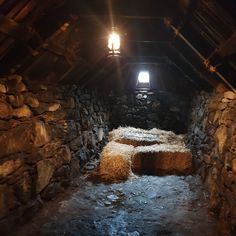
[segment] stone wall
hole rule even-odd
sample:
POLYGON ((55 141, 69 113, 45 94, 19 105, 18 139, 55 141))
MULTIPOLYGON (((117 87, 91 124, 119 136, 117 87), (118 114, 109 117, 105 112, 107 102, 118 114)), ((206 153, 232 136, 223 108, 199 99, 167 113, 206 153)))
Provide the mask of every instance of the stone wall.
POLYGON ((7 78, 0 78, 0 224, 1 231, 7 230, 5 226, 11 227, 15 220, 21 218, 25 218, 29 212, 32 213, 38 210, 45 200, 49 200, 64 189, 69 184, 71 179, 78 174, 81 167, 90 160, 98 157, 98 155, 106 141, 108 130, 109 113, 102 97, 98 92, 89 92, 78 88, 74 85, 62 86, 56 84, 43 83, 38 81, 33 83, 25 81, 18 75, 12 75, 7 78))
MULTIPOLYGON (((236 94, 230 91, 221 91, 210 94, 201 92, 194 101, 191 117, 191 125, 189 131, 189 143, 194 153, 196 166, 203 179, 207 185, 210 193, 210 209, 214 211, 220 218, 223 228, 231 230, 233 236, 236 232, 236 94)), ((226 231, 226 236, 231 233, 226 231)))
POLYGON ((137 127, 147 129, 156 128, 160 128, 166 130, 172 130, 177 133, 186 133, 188 124, 187 119, 191 102, 190 98, 171 93, 156 91, 125 91, 121 94, 110 93, 110 99, 109 97, 112 114, 111 119, 111 123, 112 127, 116 128, 120 125, 137 127))

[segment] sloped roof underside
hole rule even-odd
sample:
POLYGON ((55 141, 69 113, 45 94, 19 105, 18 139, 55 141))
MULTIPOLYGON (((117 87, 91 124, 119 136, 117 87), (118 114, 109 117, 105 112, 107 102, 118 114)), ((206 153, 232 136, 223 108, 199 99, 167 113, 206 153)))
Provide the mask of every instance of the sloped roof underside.
POLYGON ((163 65, 175 74, 185 79, 195 87, 201 89, 211 88, 221 82, 233 90, 236 86, 236 22, 234 16, 236 9, 236 3, 232 0, 227 1, 207 0, 181 0, 177 1, 131 0, 127 1, 113 0, 102 1, 98 0, 75 1, 71 0, 50 0, 0 0, 0 74, 12 72, 22 73, 35 78, 47 75, 46 71, 54 70, 61 81, 68 81, 73 77, 75 82, 82 83, 95 83, 117 70, 117 61, 112 61, 106 54, 106 37, 112 26, 118 26, 121 32, 123 45, 122 56, 119 60, 121 73, 127 76, 137 64, 158 66, 163 65), (59 59, 55 60, 49 53, 54 53, 59 59), (37 73, 37 69, 42 72, 42 66, 45 73, 37 73), (63 27, 64 22, 69 22, 63 27))

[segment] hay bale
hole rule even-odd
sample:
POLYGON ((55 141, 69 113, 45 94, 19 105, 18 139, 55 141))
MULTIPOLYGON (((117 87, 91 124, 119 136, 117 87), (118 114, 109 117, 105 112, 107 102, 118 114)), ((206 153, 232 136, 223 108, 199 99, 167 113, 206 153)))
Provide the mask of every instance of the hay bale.
POLYGON ((161 141, 158 135, 150 133, 146 130, 134 128, 132 127, 118 127, 120 128, 114 130, 109 133, 109 140, 111 141, 115 141, 124 144, 131 145, 135 147, 140 146, 147 146, 161 143, 161 141))
POLYGON ((167 131, 154 128, 148 131, 151 133, 157 135, 159 135, 160 141, 160 142, 164 144, 179 145, 183 145, 183 146, 185 145, 184 140, 185 136, 181 134, 180 135, 176 135, 175 133, 171 131, 167 131))
POLYGON ((132 171, 137 174, 163 175, 168 175, 172 174, 181 175, 186 175, 190 173, 192 169, 192 155, 190 150, 181 145, 175 145, 161 144, 159 145, 147 146, 139 147, 135 148, 134 154, 132 158, 132 171))
POLYGON ((104 149, 101 155, 100 173, 105 180, 110 181, 115 181, 126 180, 132 172, 139 174, 147 174, 158 175, 173 174, 184 175, 189 174, 192 168, 192 156, 190 150, 185 147, 183 135, 177 135, 170 131, 166 131, 154 128, 155 129, 147 130, 139 129, 131 127, 120 127, 114 130, 109 133, 109 138, 110 142, 104 149))
POLYGON ((184 136, 182 135, 177 135, 175 134, 171 131, 166 131, 158 129, 155 128, 150 130, 146 130, 138 128, 128 127, 118 127, 120 128, 114 130, 109 133, 109 141, 114 141, 125 144, 131 145, 135 147, 140 146, 148 146, 156 144, 165 144, 184 145, 184 136))
POLYGON ((101 158, 99 171, 102 179, 106 180, 104 181, 115 182, 120 181, 128 179, 128 178, 131 173, 131 159, 134 149, 134 147, 130 145, 122 144, 111 141, 104 148, 101 154, 101 158))

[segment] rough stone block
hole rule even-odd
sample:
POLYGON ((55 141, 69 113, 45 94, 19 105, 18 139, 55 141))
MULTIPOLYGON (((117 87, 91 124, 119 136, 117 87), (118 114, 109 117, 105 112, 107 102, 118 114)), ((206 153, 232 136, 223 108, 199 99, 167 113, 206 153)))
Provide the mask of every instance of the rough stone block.
POLYGON ((39 115, 44 113, 48 111, 49 105, 50 104, 46 103, 41 102, 40 101, 39 106, 35 107, 33 110, 35 113, 39 115))
POLYGON ((63 143, 59 140, 55 140, 55 141, 50 142, 46 144, 41 148, 37 151, 38 155, 42 158, 40 159, 45 159, 53 156, 61 146, 62 144, 63 143))
POLYGON ((42 146, 50 141, 51 137, 50 136, 49 128, 44 122, 38 121, 33 123, 33 133, 34 135, 33 144, 35 147, 39 147, 42 146))
POLYGON ((82 136, 78 136, 78 137, 70 142, 70 148, 74 151, 76 151, 81 148, 79 147, 82 147, 83 143, 82 136))
POLYGON ((50 104, 48 108, 48 111, 53 112, 54 112, 60 109, 61 107, 62 106, 58 103, 52 103, 54 104, 50 104))
POLYGON ((227 133, 227 127, 223 125, 221 125, 216 131, 215 136, 219 153, 222 153, 224 149, 228 134, 227 133))
POLYGON ((11 106, 7 103, 2 101, 0 101, 0 119, 2 119, 11 118, 12 114, 13 111, 11 106))
POLYGON ((14 107, 20 107, 24 105, 24 96, 22 94, 18 94, 16 95, 9 95, 7 98, 8 102, 14 107))
POLYGON ((57 122, 65 119, 67 115, 64 111, 58 110, 55 112, 46 112, 43 114, 39 116, 46 122, 57 122))
POLYGON ((39 102, 36 96, 31 93, 28 93, 24 95, 24 99, 26 104, 30 106, 32 108, 37 108, 39 106, 39 102))
POLYGON ((59 139, 65 140, 66 135, 64 126, 62 124, 58 123, 51 123, 49 124, 50 128, 50 134, 52 139, 58 138, 59 139))
POLYGON ((15 159, 11 160, 7 160, 2 163, 0 163, 0 178, 3 178, 17 170, 22 164, 22 161, 19 159, 15 159))
POLYGON ((19 81, 16 85, 16 91, 22 93, 20 92, 24 92, 28 90, 27 89, 25 85, 22 81, 19 81))
POLYGON ((6 93, 7 91, 7 87, 3 84, 0 83, 0 93, 6 93))
POLYGON ((224 93, 224 98, 229 99, 231 100, 236 99, 236 93, 235 93, 231 91, 228 91, 224 93))
POLYGON ((13 153, 26 151, 31 150, 32 147, 39 147, 49 142, 50 140, 50 135, 49 128, 43 122, 39 121, 38 121, 31 124, 23 124, 4 133, 0 136, 0 157, 2 157, 13 153))
POLYGON ((55 170, 55 161, 52 159, 47 159, 45 160, 39 161, 37 164, 37 179, 36 188, 36 192, 39 193, 49 184, 50 180, 52 177, 55 170))
POLYGON ((24 105, 21 107, 13 110, 13 116, 17 118, 28 118, 32 116, 32 112, 31 111, 27 105, 24 105))
POLYGON ((71 153, 69 147, 65 145, 64 145, 60 147, 57 152, 55 156, 56 157, 55 161, 56 159, 56 163, 57 167, 59 167, 65 164, 69 164, 71 160, 71 153))
POLYGON ((14 186, 15 192, 16 195, 18 200, 23 204, 27 204, 27 202, 31 199, 32 191, 32 180, 30 174, 28 172, 24 172, 21 177, 14 186))
POLYGON ((22 125, 17 127, 10 130, 11 131, 6 132, 0 136, 0 157, 6 156, 10 154, 22 151, 26 151, 26 150, 30 149, 31 131, 32 126, 28 124, 24 124, 22 125))
POLYGON ((234 114, 232 109, 228 108, 226 108, 222 113, 222 114, 219 120, 219 124, 232 125, 230 124, 234 122, 232 122, 236 114, 234 114))

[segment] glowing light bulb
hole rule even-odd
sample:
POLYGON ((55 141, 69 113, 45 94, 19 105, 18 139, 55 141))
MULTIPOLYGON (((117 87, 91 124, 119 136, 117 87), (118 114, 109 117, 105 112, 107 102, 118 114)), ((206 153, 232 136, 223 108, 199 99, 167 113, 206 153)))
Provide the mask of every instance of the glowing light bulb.
POLYGON ((117 32, 113 32, 109 35, 108 42, 108 47, 110 50, 110 52, 115 53, 120 53, 120 47, 121 43, 120 42, 120 38, 119 34, 115 33, 117 32))

